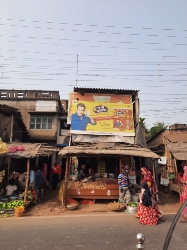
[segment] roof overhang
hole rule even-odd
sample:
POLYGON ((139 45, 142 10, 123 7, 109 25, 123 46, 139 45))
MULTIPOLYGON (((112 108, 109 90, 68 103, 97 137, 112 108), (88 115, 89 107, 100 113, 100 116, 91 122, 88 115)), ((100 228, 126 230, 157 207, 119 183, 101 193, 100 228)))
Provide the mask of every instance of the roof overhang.
POLYGON ((86 145, 72 146, 68 146, 60 150, 59 155, 64 156, 86 156, 90 155, 92 156, 97 155, 104 156, 108 155, 117 156, 123 156, 127 155, 132 156, 136 156, 150 158, 160 158, 160 156, 148 149, 134 145, 110 145, 115 143, 104 143, 102 147, 99 142, 98 144, 94 145, 86 145))

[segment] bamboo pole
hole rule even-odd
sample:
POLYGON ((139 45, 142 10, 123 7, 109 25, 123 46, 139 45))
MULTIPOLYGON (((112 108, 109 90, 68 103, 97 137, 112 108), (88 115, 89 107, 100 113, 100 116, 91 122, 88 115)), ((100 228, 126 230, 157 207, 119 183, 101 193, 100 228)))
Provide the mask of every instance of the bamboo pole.
POLYGON ((25 188, 24 201, 24 205, 26 208, 26 201, 28 189, 29 179, 30 164, 30 158, 28 158, 27 163, 27 175, 25 188))
POLYGON ((142 166, 141 161, 141 156, 140 159, 140 168, 141 180, 142 182, 142 173, 141 168, 142 168, 141 164, 142 166))
POLYGON ((116 157, 116 165, 115 169, 116 173, 116 178, 118 175, 118 157, 116 157))
POLYGON ((8 180, 7 181, 9 185, 9 181, 10 171, 10 157, 8 157, 8 177, 7 178, 8 180))
POLYGON ((10 142, 12 142, 13 134, 13 114, 11 117, 11 125, 10 138, 10 142))
POLYGON ((66 162, 65 177, 64 186, 63 191, 62 204, 63 202, 62 206, 65 207, 67 202, 67 191, 68 177, 69 163, 69 157, 67 157, 66 162))
POLYGON ((156 182, 155 174, 154 163, 154 158, 152 158, 152 167, 153 177, 156 182))

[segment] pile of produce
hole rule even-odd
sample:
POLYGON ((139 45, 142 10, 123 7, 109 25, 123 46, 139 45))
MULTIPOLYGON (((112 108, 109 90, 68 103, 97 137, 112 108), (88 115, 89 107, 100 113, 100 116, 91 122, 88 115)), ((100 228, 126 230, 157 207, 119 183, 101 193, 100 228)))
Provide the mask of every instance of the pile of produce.
POLYGON ((15 215, 13 214, 0 214, 0 218, 2 218, 13 217, 15 215))
POLYGON ((138 205, 138 204, 134 202, 130 202, 129 201, 128 206, 135 207, 139 206, 138 205))
POLYGON ((72 203, 68 203, 67 206, 69 206, 73 207, 78 206, 78 203, 76 202, 72 203))
POLYGON ((14 209, 15 207, 19 207, 24 206, 24 202, 21 200, 16 200, 16 201, 2 202, 4 203, 0 204, 0 210, 9 209, 14 209))
POLYGON ((68 184, 68 189, 98 189, 102 190, 100 189, 105 190, 106 188, 106 184, 102 181, 99 180, 94 182, 89 182, 85 183, 77 182, 70 181, 68 184))
POLYGON ((110 203, 107 205, 107 209, 114 211, 119 211, 124 209, 125 207, 125 205, 117 202, 112 202, 114 203, 110 203))
MULTIPOLYGON (((33 194, 32 196, 30 189, 27 193, 27 201, 29 201, 33 200, 33 194)), ((24 197, 25 196, 25 192, 24 192, 20 195, 18 196, 20 197, 24 197)))
POLYGON ((80 182, 69 181, 67 188, 70 189, 80 189, 80 182))

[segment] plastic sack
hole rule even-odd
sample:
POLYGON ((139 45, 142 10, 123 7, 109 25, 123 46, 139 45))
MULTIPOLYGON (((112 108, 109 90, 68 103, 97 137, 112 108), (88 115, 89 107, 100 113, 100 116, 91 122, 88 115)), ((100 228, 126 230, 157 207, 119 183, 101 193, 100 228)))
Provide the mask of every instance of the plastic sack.
POLYGON ((64 185, 63 184, 60 188, 58 195, 58 199, 61 203, 62 202, 63 192, 64 185))

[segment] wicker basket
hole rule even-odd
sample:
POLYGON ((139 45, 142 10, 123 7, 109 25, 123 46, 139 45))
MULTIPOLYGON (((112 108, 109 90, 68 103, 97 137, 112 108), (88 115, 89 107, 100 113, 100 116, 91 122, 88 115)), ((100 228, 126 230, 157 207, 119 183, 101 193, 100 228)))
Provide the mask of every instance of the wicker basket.
POLYGON ((107 205, 107 209, 113 211, 117 211, 115 212, 120 211, 124 210, 125 206, 125 205, 119 203, 113 202, 115 203, 110 203, 107 205))

